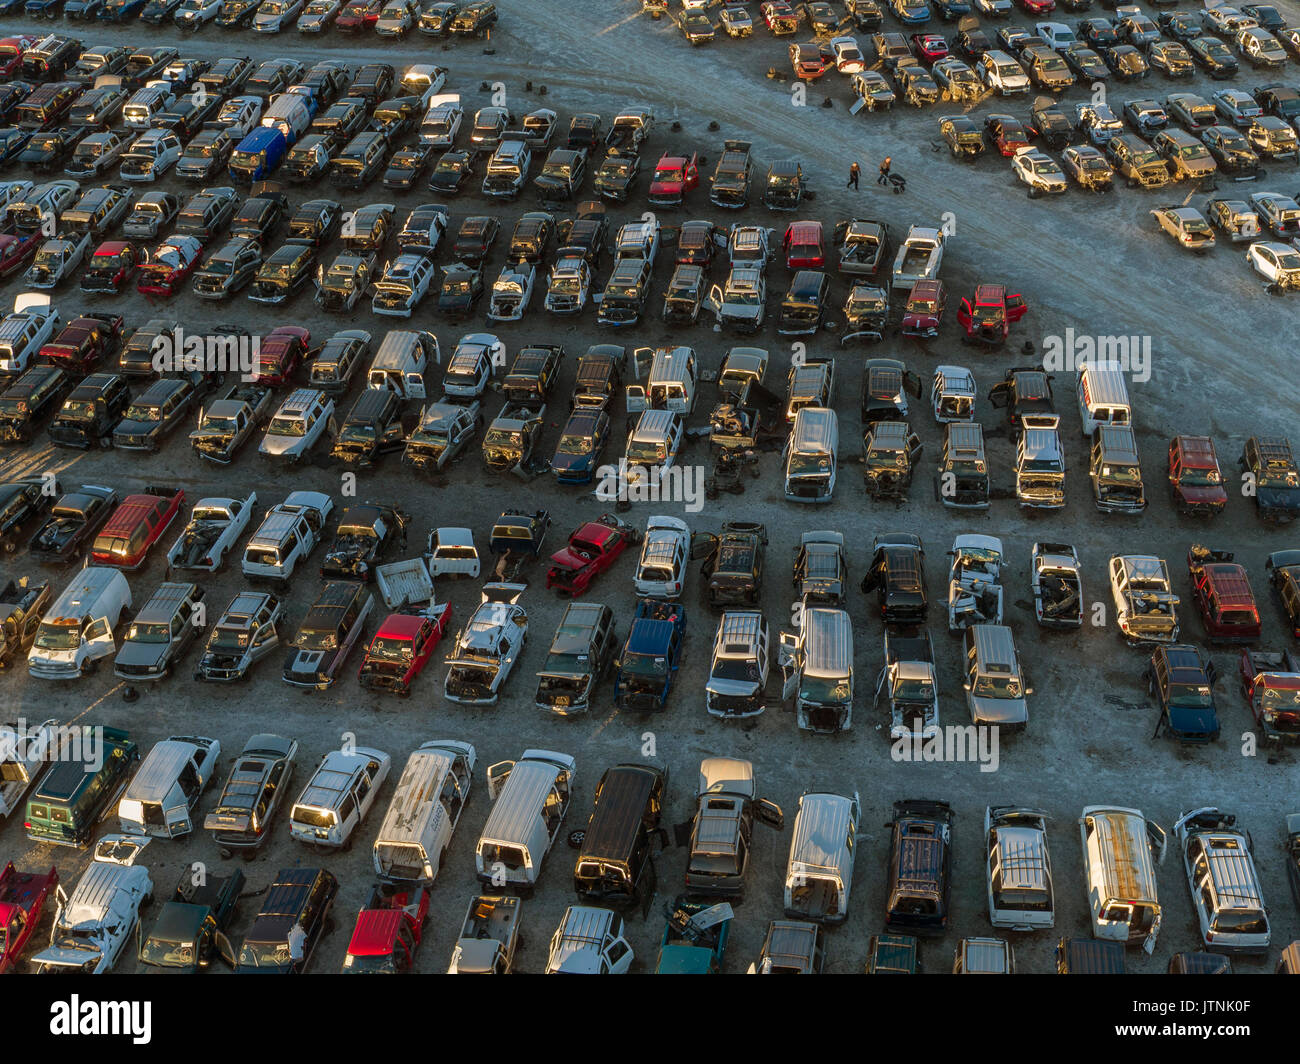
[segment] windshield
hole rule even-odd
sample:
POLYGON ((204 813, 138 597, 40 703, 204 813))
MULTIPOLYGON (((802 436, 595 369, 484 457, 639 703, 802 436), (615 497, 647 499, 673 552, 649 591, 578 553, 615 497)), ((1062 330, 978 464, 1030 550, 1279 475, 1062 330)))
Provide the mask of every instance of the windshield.
POLYGON ((241 652, 249 646, 250 640, 250 634, 246 629, 224 626, 217 626, 209 646, 210 650, 219 651, 241 652))
POLYGON ((1014 677, 1008 674, 994 675, 985 673, 977 676, 972 691, 975 696, 997 698, 1021 698, 1021 685, 1018 677, 1014 677))
POLYGON ((389 638, 376 638, 368 649, 366 657, 368 663, 403 665, 409 664, 413 659, 413 643, 409 640, 401 640, 389 638))
POLYGON ((130 405, 124 419, 132 421, 151 421, 158 420, 161 416, 161 411, 157 406, 137 403, 130 405))
POLYGON ((151 937, 140 947, 139 958, 141 962, 153 966, 171 968, 193 968, 196 964, 193 942, 166 942, 151 937))
POLYGON ((127 640, 140 643, 153 644, 165 644, 171 641, 170 625, 166 623, 134 623, 129 628, 127 634, 127 640))
POLYGON ((95 413, 95 405, 93 401, 67 401, 59 414, 62 420, 88 421, 93 420, 95 413))
POLYGON ((799 696, 802 701, 816 703, 831 704, 848 702, 852 696, 851 683, 849 677, 833 679, 804 676, 801 683, 799 696))
POLYGON ((808 453, 794 452, 790 457, 787 469, 788 476, 802 476, 829 475, 831 459, 827 453, 821 452, 808 453))
POLYGON ((666 677, 670 669, 666 657, 662 655, 635 653, 628 652, 623 656, 622 671, 626 674, 645 677, 666 677))
POLYGON ((663 442, 647 441, 634 439, 627 446, 627 460, 630 464, 651 465, 657 465, 665 461, 668 456, 667 444, 663 442))
POLYGON ((1117 482, 1137 484, 1141 482, 1140 467, 1133 465, 1124 465, 1107 463, 1102 465, 1101 476, 1105 479, 1117 482))
POLYGON ((287 417, 277 417, 272 420, 268 429, 268 435, 273 435, 293 437, 301 437, 306 435, 306 423, 303 419, 287 417))
POLYGON ((1170 686, 1169 697, 1169 702, 1171 706, 1191 708, 1208 708, 1214 705, 1209 687, 1204 685, 1184 685, 1180 684, 1170 686))
POLYGON ((39 627, 34 644, 38 649, 57 651, 68 651, 77 649, 80 644, 80 627, 75 624, 60 624, 53 622, 44 622, 39 627))
POLYGON ((892 687, 892 698, 897 701, 920 703, 932 703, 934 694, 934 686, 929 679, 897 677, 894 681, 892 687))
POLYGON ((594 443, 594 438, 583 434, 565 434, 561 439, 556 449, 557 453, 580 456, 589 453, 594 443))

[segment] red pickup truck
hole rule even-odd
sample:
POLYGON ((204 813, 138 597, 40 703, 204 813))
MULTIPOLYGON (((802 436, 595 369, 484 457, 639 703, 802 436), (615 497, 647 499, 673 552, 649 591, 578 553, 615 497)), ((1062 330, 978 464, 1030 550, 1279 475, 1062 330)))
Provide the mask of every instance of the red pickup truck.
POLYGON ((1008 337, 1010 324, 1019 321, 1027 312, 1027 305, 1022 294, 1007 294, 1005 286, 998 284, 981 284, 976 287, 972 298, 963 298, 957 315, 959 324, 964 328, 967 339, 990 344, 1001 344, 1008 337))
POLYGON ((19 872, 11 861, 0 875, 0 974, 13 970, 18 962, 22 951, 39 923, 42 910, 48 896, 55 891, 58 883, 57 869, 53 865, 47 873, 19 872))
POLYGON ((1242 650, 1239 666, 1243 694, 1257 723, 1262 730, 1267 742, 1300 742, 1300 663, 1290 650, 1264 652, 1247 649, 1242 650))
POLYGON ((642 534, 615 516, 607 513, 593 521, 586 522, 572 532, 566 546, 551 556, 546 582, 547 589, 555 588, 562 597, 578 597, 586 591, 595 577, 610 567, 629 546, 638 543, 642 534))
POLYGON ((120 341, 123 328, 123 316, 114 314, 83 314, 69 321, 55 338, 41 347, 38 354, 38 360, 65 369, 68 373, 89 374, 107 356, 115 352, 120 341))
POLYGON ((651 206, 672 207, 681 206, 688 191, 696 187, 699 182, 697 155, 693 154, 690 158, 665 153, 657 163, 649 189, 648 199, 651 206))
POLYGON ((402 697, 409 697, 412 683, 425 667, 446 631, 452 612, 451 603, 445 603, 435 607, 434 615, 398 613, 391 614, 382 623, 368 646, 358 673, 359 685, 368 690, 391 691, 402 697))
POLYGON ((377 885, 372 891, 366 906, 360 911, 342 968, 343 974, 395 974, 410 971, 427 922, 430 896, 426 886, 407 886, 395 888, 387 885, 377 885))
POLYGON ((1195 603, 1210 641, 1220 643, 1248 643, 1258 640, 1262 632, 1260 616, 1246 569, 1233 561, 1233 553, 1213 551, 1195 543, 1188 550, 1188 567, 1195 603))
POLYGON ((161 538, 184 507, 185 494, 182 488, 173 492, 163 488, 149 487, 144 492, 126 496, 110 516, 93 543, 92 556, 95 563, 133 570, 143 565, 150 549, 161 538))

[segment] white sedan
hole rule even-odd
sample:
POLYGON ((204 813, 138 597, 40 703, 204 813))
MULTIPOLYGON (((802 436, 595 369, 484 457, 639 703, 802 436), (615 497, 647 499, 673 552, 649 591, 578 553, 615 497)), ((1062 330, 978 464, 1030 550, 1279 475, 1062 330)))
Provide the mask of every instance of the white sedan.
POLYGON ((522 319, 530 304, 534 292, 536 269, 532 263, 522 262, 506 264, 493 285, 487 317, 489 321, 514 321, 522 319))
POLYGON ((1275 241, 1260 241, 1252 244, 1246 253, 1246 260, 1251 267, 1271 285, 1275 285, 1280 289, 1291 289, 1300 288, 1300 251, 1288 244, 1275 241))
POLYGON ((834 55, 836 68, 840 73, 847 74, 861 73, 866 67, 864 56, 856 40, 851 36, 840 36, 831 39, 829 43, 834 55))

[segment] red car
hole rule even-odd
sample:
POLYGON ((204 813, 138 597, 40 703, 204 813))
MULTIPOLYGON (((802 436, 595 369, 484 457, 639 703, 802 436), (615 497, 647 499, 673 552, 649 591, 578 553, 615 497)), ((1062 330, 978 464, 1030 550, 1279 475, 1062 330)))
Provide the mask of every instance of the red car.
POLYGON ((649 190, 648 198, 651 205, 671 207, 680 206, 683 202, 685 193, 697 186, 699 182, 697 155, 693 154, 690 158, 670 154, 666 154, 661 158, 656 166, 649 190))
POLYGON ((1188 567, 1195 603, 1211 643, 1248 643, 1256 641, 1262 633, 1260 616, 1246 569, 1233 561, 1233 553, 1209 550, 1195 543, 1188 550, 1188 567))
POLYGON ((22 65, 23 53, 36 45, 38 40, 35 36, 11 36, 0 40, 0 78, 10 79, 18 75, 22 65))
POLYGON ((1175 508, 1181 513, 1191 515, 1211 515, 1223 512, 1228 499, 1214 443, 1209 436, 1179 435, 1171 441, 1168 454, 1169 481, 1175 508))
POLYGON ((111 314, 84 314, 68 322, 54 339, 42 346, 38 353, 38 361, 61 367, 70 373, 83 374, 91 372, 102 359, 116 350, 121 337, 123 326, 123 316, 111 314))
POLYGON ((1005 157, 1011 158, 1018 149, 1030 145, 1029 135, 1020 121, 1012 116, 1003 114, 994 114, 986 117, 984 127, 986 140, 1005 157))
POLYGON ((792 7, 784 0, 766 0, 760 7, 760 12, 766 27, 774 36, 788 35, 797 33, 799 22, 798 16, 792 7))
POLYGON ((310 345, 310 331, 300 326, 279 326, 260 341, 258 352, 257 382, 274 387, 286 384, 302 364, 310 345))
POLYGON ((183 488, 169 494, 166 489, 150 488, 141 493, 126 496, 113 512, 94 540, 92 551, 94 563, 130 570, 137 569, 145 563, 150 548, 162 537, 183 508, 185 496, 183 488))
POLYGON ((946 294, 942 281, 936 279, 918 281, 913 286, 905 306, 902 328, 902 335, 918 338, 932 338, 938 335, 939 328, 946 303, 946 294))
POLYGON ((788 226, 784 236, 782 246, 788 268, 795 270, 807 269, 819 270, 825 267, 825 255, 823 239, 823 227, 820 221, 795 221, 788 226))
POLYGON ((1031 15, 1045 15, 1055 10, 1055 0, 1016 0, 1025 12, 1031 15))
POLYGON ((963 298, 957 316, 966 333, 967 338, 988 343, 1000 344, 1007 338, 1010 324, 1020 320, 1027 312, 1027 305, 1021 294, 1008 295, 1004 286, 999 284, 978 284, 972 298, 963 298))
POLYGON ((1239 663, 1239 673, 1244 697, 1267 742, 1300 742, 1300 662, 1289 649, 1273 652, 1247 649, 1242 651, 1239 663))
POLYGON ((186 235, 175 235, 160 244, 142 266, 136 288, 142 294, 170 297, 181 287, 197 267, 204 254, 204 246, 197 238, 186 235))
POLYGON ((342 32, 360 32, 373 29, 387 0, 352 0, 342 10, 335 21, 335 26, 342 32))
POLYGON ((612 514, 605 514, 595 520, 584 523, 570 534, 567 546, 551 556, 546 582, 546 588, 555 588, 562 597, 578 597, 584 593, 596 576, 610 567, 627 548, 640 540, 640 533, 612 514))
POLYGON ((789 57, 792 70, 796 77, 805 81, 815 80, 823 76, 828 68, 827 58, 818 45, 793 43, 789 47, 789 57))
POLYGON ((384 620, 367 648, 358 673, 359 684, 366 690, 391 691, 402 697, 408 697, 415 678, 422 672, 445 633, 452 614, 451 604, 446 603, 435 607, 435 615, 398 613, 391 614, 384 620))
POLYGON ((57 869, 52 866, 48 873, 19 872, 11 860, 0 875, 0 974, 13 970, 17 964, 23 949, 40 922, 41 914, 47 898, 56 890, 58 883, 57 869))
POLYGON ((374 887, 366 905, 359 913, 342 969, 344 974, 393 974, 411 971, 428 917, 430 895, 427 886, 410 884, 394 885, 381 884, 374 887))
POLYGON ((42 232, 38 229, 30 233, 0 233, 0 278, 7 277, 23 268, 28 259, 32 258, 45 238, 42 232))
POLYGON ((83 292, 117 294, 130 279, 147 256, 143 249, 129 241, 111 240, 103 243, 94 251, 82 275, 80 287, 83 292))
POLYGON ((910 39, 913 52, 917 59, 924 65, 928 67, 938 60, 948 57, 950 53, 949 47, 945 39, 942 35, 930 33, 917 33, 912 35, 910 39))

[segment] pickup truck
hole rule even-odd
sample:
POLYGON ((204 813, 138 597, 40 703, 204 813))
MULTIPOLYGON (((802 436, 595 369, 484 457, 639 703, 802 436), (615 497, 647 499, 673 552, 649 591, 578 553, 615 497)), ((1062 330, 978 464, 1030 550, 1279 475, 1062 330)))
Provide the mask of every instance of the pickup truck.
POLYGON ((118 503, 118 495, 114 489, 99 485, 82 485, 78 491, 71 491, 59 498, 52 508, 49 516, 33 536, 29 544, 29 551, 43 563, 67 563, 76 561, 87 546, 91 543, 118 503))
POLYGON ((31 584, 24 578, 16 584, 10 579, 0 591, 0 671, 7 669, 16 661, 22 661, 33 644, 38 629, 52 598, 51 585, 46 582, 31 584))
POLYGON ((926 737, 939 728, 939 699, 933 647, 928 629, 913 627, 886 626, 884 641, 884 665, 879 676, 875 697, 877 701, 883 696, 887 700, 890 717, 890 740, 926 737))
POLYGON ((367 649, 358 671, 358 682, 364 690, 393 692, 400 697, 409 697, 414 682, 429 663, 449 625, 452 612, 451 603, 435 604, 430 600, 424 610, 418 613, 408 610, 390 614, 379 626, 367 649))
POLYGON ((710 201, 716 206, 725 209, 741 209, 747 205, 749 185, 752 168, 750 142, 727 139, 711 180, 710 201))
POLYGON ((421 558, 411 558, 380 565, 374 571, 376 585, 385 604, 389 609, 398 610, 433 601, 433 582, 426 562, 421 558))
POLYGON ((498 557, 494 570, 494 578, 500 580, 512 580, 527 561, 538 556, 551 522, 549 512, 542 509, 529 514, 523 511, 507 510, 502 513, 490 531, 489 551, 498 557))
POLYGON ((1037 622, 1041 627, 1061 629, 1081 627, 1083 620, 1083 606, 1081 569, 1077 552, 1071 544, 1034 543, 1031 555, 1031 584, 1037 622))
POLYGON ((544 403, 560 372, 565 359, 565 351, 561 344, 530 344, 520 350, 502 381, 502 390, 509 402, 534 405, 544 403))
POLYGON ((1241 652, 1239 670, 1243 695, 1266 741, 1300 743, 1300 662, 1289 649, 1276 652, 1255 651, 1247 648, 1241 652))
POLYGON ((207 870, 198 884, 192 870, 187 867, 183 871, 172 898, 163 905, 151 930, 138 946, 138 960, 147 972, 161 974, 196 974, 229 948, 223 941, 236 915, 238 901, 246 882, 244 873, 237 869, 228 875, 219 875, 207 870))
POLYGON ((839 252, 839 273, 871 276, 875 274, 888 255, 888 227, 886 223, 861 219, 838 222, 833 231, 833 241, 839 252))
POLYGON ((652 207, 676 208, 682 205, 687 192, 699 184, 698 157, 694 154, 689 158, 669 153, 661 157, 655 168, 649 188, 648 201, 652 207))
POLYGON ((521 946, 520 925, 521 899, 504 895, 480 895, 472 898, 446 974, 508 974, 512 972, 516 952, 521 946))
POLYGON ((654 974, 685 974, 690 975, 721 974, 731 922, 734 917, 732 906, 727 902, 712 904, 706 901, 689 900, 684 894, 665 907, 666 921, 654 974))
POLYGON ((47 873, 19 872, 11 860, 0 875, 0 974, 15 970, 20 961, 21 954, 39 923, 46 900, 56 889, 59 881, 56 867, 52 866, 47 873))
POLYGON ((642 536, 641 532, 612 514, 606 513, 592 521, 585 522, 572 532, 566 546, 551 556, 546 579, 547 589, 555 588, 561 597, 577 597, 583 594, 598 575, 608 569, 628 547, 640 543, 642 536))
POLYGON ((233 461, 238 451, 269 418, 274 406, 275 389, 249 382, 233 386, 225 395, 204 408, 200 409, 197 428, 189 437, 192 447, 199 458, 221 465, 228 465, 233 461))
POLYGON ((638 154, 653 127, 654 121, 653 112, 644 109, 630 108, 619 113, 614 119, 605 141, 606 154, 638 154))
POLYGON ((679 602, 643 598, 638 601, 627 639, 616 665, 615 688, 615 701, 618 708, 630 710, 660 710, 666 707, 683 649, 687 615, 685 607, 679 602))
POLYGON ((892 288, 909 290, 919 281, 937 279, 943 256, 945 237, 942 230, 912 225, 895 258, 892 275, 892 288))
POLYGON ((189 521, 167 553, 168 569, 182 571, 193 570, 216 572, 223 566, 226 555, 248 528, 257 499, 256 492, 250 492, 246 498, 213 497, 201 499, 194 505, 189 521))
POLYGON ((24 723, 0 726, 0 817, 7 817, 22 806, 25 795, 58 753, 50 747, 57 737, 55 730, 58 722, 52 718, 35 727, 29 727, 24 723))
POLYGON ((394 974, 411 971, 428 920, 430 900, 429 889, 423 885, 401 885, 379 884, 374 887, 365 906, 359 913, 342 967, 343 974, 394 974))

